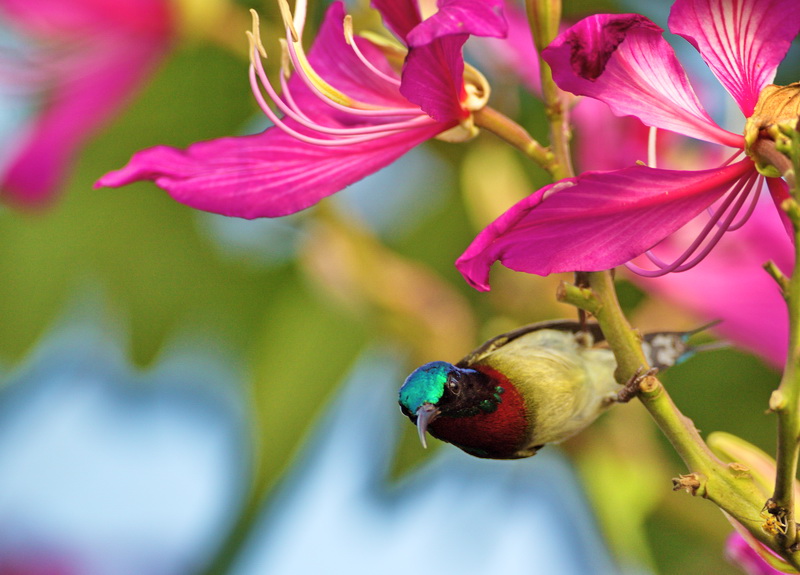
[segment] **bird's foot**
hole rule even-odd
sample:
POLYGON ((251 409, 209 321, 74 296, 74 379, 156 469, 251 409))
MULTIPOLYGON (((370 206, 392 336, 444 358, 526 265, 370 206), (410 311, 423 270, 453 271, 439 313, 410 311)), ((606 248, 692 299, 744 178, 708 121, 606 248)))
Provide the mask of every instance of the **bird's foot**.
POLYGON ((658 372, 658 368, 651 368, 646 370, 642 367, 639 367, 633 375, 623 386, 612 399, 611 401, 615 403, 626 403, 633 399, 638 393, 640 390, 640 385, 644 379, 651 376, 655 376, 658 372))

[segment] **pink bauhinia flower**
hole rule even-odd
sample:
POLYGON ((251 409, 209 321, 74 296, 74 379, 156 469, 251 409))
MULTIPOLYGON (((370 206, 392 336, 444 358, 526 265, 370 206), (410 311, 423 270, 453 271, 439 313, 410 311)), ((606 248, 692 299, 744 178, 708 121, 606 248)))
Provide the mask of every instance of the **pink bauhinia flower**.
MULTIPOLYGON (((787 308, 776 283, 763 269, 763 262, 773 260, 784 273, 790 273, 793 267, 793 248, 786 238, 779 216, 768 198, 763 198, 744 227, 736 234, 727 234, 699 266, 685 272, 652 279, 628 273, 633 282, 672 305, 677 305, 708 321, 723 320, 714 330, 730 342, 757 354, 773 366, 780 367, 785 363, 788 337, 787 308)), ((618 118, 602 101, 590 98, 580 98, 569 108, 575 135, 573 148, 575 164, 585 170, 612 170, 622 168, 646 156, 651 131, 635 117, 618 118)), ((505 11, 509 26, 508 35, 503 39, 481 39, 471 45, 480 49, 481 63, 492 72, 518 78, 535 95, 540 96, 538 61, 526 14, 509 1, 505 11)), ((694 169, 723 162, 725 147, 686 138, 672 132, 658 133, 658 165, 694 169)), ((683 245, 689 244, 702 231, 703 223, 696 219, 659 244, 659 254, 672 260, 680 256, 683 245)), ((702 87, 695 86, 702 95, 702 87)))
POLYGON ((21 34, 27 46, 22 55, 0 51, 0 71, 4 81, 12 84, 14 92, 42 102, 40 108, 15 143, 6 168, 0 171, 0 196, 14 204, 32 206, 48 203, 62 182, 77 150, 90 134, 113 115, 165 54, 173 37, 174 19, 167 0, 0 0, 0 19, 21 34))
POLYGON ((288 69, 281 74, 282 96, 273 88, 260 62, 266 54, 258 36, 257 21, 251 36, 250 84, 261 108, 275 125, 261 134, 196 143, 184 151, 162 146, 138 152, 124 168, 101 177, 97 185, 115 187, 139 180, 152 180, 178 201, 205 211, 247 218, 283 216, 302 210, 387 165, 418 144, 435 137, 452 140, 467 139, 476 133, 471 114, 486 105, 489 87, 479 73, 464 63, 461 50, 469 35, 503 36, 506 27, 499 0, 440 0, 435 14, 422 14, 428 2, 413 0, 373 0, 372 6, 380 12, 387 28, 402 42, 402 46, 374 37, 366 38, 353 35, 351 22, 341 2, 333 3, 306 58, 301 41, 306 2, 298 1, 294 19, 282 0, 288 57, 295 72, 287 82, 288 69), (276 104, 278 114, 269 107, 268 99, 276 104))
MULTIPOLYGON (((592 15, 562 33, 542 54, 553 70, 554 79, 562 89, 605 102, 616 115, 633 115, 650 127, 664 129, 732 148, 729 159, 720 166, 698 171, 674 170, 638 165, 609 172, 589 172, 551 184, 519 202, 478 235, 456 264, 469 283, 479 289, 488 290, 489 267, 498 260, 511 269, 542 275, 563 271, 594 271, 612 268, 645 253, 657 269, 647 270, 627 264, 643 276, 688 270, 700 261, 725 233, 741 227, 754 208, 764 179, 745 151, 745 137, 719 127, 704 110, 671 48, 662 36, 663 30, 641 15, 592 15), (709 219, 690 246, 672 262, 665 262, 649 250, 700 214, 708 209, 709 219)), ((670 30, 688 40, 696 48, 747 118, 752 117, 761 92, 768 85, 800 27, 800 4, 792 0, 676 0, 669 19, 670 30)), ((777 201, 787 196, 785 181, 771 176, 765 180, 777 201)))

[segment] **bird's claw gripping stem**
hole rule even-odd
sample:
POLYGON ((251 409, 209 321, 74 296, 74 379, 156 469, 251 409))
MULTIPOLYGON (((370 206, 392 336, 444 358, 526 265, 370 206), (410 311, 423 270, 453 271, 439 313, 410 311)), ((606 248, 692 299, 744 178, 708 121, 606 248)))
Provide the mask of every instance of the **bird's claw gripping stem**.
POLYGON ((658 368, 650 368, 646 370, 642 367, 639 367, 631 377, 623 386, 616 395, 613 401, 617 403, 626 403, 632 400, 639 392, 641 383, 646 377, 655 376, 658 372, 658 368))

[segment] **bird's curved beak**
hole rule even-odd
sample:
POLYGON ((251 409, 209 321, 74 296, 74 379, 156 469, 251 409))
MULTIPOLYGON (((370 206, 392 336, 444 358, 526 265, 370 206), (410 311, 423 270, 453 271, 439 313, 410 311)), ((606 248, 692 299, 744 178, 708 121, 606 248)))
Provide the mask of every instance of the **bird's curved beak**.
POLYGON ((418 409, 416 413, 417 419, 416 425, 417 425, 419 435, 423 448, 427 448, 426 433, 428 426, 437 418, 441 411, 437 407, 430 403, 423 403, 418 409))

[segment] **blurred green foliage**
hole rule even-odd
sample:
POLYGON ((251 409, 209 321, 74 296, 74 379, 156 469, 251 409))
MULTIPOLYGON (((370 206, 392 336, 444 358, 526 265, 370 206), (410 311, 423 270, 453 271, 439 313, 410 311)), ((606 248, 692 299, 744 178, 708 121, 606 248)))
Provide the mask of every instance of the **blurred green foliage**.
MULTIPOLYGON (((265 481, 275 483, 312 422, 335 391, 337 383, 366 343, 392 339, 382 322, 347 308, 310 283, 304 267, 295 263, 258 267, 220 254, 197 212, 176 203, 152 184, 138 184, 115 190, 91 188, 97 176, 123 165, 134 151, 156 144, 185 146, 194 141, 241 133, 256 111, 246 77, 246 61, 213 46, 179 46, 125 113, 97 137, 82 154, 61 200, 49 211, 29 215, 4 209, 0 217, 0 362, 13 365, 23 359, 69 303, 85 289, 101 289, 115 314, 130 330, 130 355, 139 365, 150 365, 173 336, 188 332, 215 342, 219 349, 238 358, 253 385, 248 393, 256 416, 265 481)), ((768 398, 779 377, 758 360, 734 350, 707 352, 664 375, 674 400, 702 431, 723 430, 736 434, 771 452, 774 448, 774 418, 765 414, 768 398)), ((659 573, 735 573, 722 557, 722 543, 729 529, 722 515, 711 505, 670 490, 670 477, 684 472, 684 466, 660 438, 651 445, 659 448, 666 475, 649 488, 663 493, 645 527, 659 573)), ((419 216, 419 225, 408 235, 388 242, 400 257, 428 265, 456 293, 468 299, 480 324, 496 318, 499 295, 478 294, 466 286, 451 264, 474 234, 458 190, 450 191, 447 203, 437 212, 419 216)), ((425 456, 417 446, 414 430, 406 425, 397 470, 405 470, 425 456)), ((621 291, 624 306, 635 314, 648 297, 625 282, 621 291)), ((429 150, 457 166, 465 152, 460 147, 435 142, 429 150)), ((520 324, 545 318, 532 314, 515 316, 506 308, 503 319, 520 324)), ((598 425, 598 433, 623 411, 639 408, 624 405, 610 412, 598 425)), ((598 4, 585 2, 567 6, 570 13, 599 9, 598 4)), ((580 437, 565 447, 580 460, 580 437)), ((534 118, 540 109, 523 101, 526 117, 534 118)), ((537 297, 553 297, 548 283, 537 297)), ((585 482, 592 483, 592 470, 582 469, 585 482)), ((314 220, 315 207, 299 221, 314 220)), ((624 522, 626 509, 619 509, 619 520, 624 522)))

